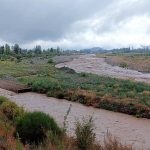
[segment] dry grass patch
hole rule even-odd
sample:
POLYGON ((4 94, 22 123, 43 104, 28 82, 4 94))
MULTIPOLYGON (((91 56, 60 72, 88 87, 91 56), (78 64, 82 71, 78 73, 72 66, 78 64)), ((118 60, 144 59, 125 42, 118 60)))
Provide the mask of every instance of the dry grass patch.
POLYGON ((123 55, 124 56, 120 55, 117 55, 119 56, 107 56, 107 58, 105 59, 107 63, 111 64, 112 65, 119 66, 125 68, 136 70, 142 72, 150 72, 150 56, 142 55, 131 55, 127 56, 123 55))

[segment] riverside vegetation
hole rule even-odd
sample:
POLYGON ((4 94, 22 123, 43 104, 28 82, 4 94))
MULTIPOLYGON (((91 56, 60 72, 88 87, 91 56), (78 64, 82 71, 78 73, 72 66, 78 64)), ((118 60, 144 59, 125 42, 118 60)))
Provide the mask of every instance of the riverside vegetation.
POLYGON ((9 58, 0 61, 0 77, 3 78, 13 77, 14 79, 31 86, 33 91, 48 94, 46 95, 62 99, 66 99, 72 101, 81 103, 88 106, 92 106, 97 108, 101 108, 120 112, 125 113, 139 117, 150 118, 150 85, 138 82, 134 82, 129 80, 124 80, 107 77, 92 74, 84 73, 77 73, 71 69, 67 68, 56 69, 53 61, 52 56, 42 55, 31 57, 26 56, 21 58, 20 62, 18 62, 9 58))
POLYGON ((99 57, 103 57, 107 58, 105 59, 107 63, 113 65, 113 66, 117 66, 130 69, 137 70, 137 71, 149 73, 150 71, 150 53, 143 53, 145 54, 137 53, 128 53, 126 54, 120 53, 116 54, 110 54, 96 55, 99 57))
POLYGON ((75 137, 71 137, 67 136, 64 129, 58 126, 54 119, 48 115, 41 112, 24 112, 23 108, 19 107, 13 102, 9 101, 7 98, 0 96, 0 149, 3 150, 109 150, 133 150, 132 146, 123 145, 109 134, 101 143, 96 143, 95 140, 94 126, 93 122, 92 117, 85 119, 84 118, 82 122, 76 121, 75 137), (6 105, 10 107, 5 107, 6 105))

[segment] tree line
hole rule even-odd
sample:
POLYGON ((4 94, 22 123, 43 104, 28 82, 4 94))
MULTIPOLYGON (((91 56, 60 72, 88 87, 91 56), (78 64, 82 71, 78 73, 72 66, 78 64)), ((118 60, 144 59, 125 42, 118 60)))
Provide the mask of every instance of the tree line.
POLYGON ((62 51, 59 47, 55 48, 41 49, 43 48, 39 45, 37 45, 32 49, 23 49, 18 45, 20 44, 16 44, 12 46, 8 45, 10 44, 7 44, 0 46, 0 55, 39 55, 44 53, 48 53, 46 54, 50 53, 57 54, 62 52, 60 51, 62 51))

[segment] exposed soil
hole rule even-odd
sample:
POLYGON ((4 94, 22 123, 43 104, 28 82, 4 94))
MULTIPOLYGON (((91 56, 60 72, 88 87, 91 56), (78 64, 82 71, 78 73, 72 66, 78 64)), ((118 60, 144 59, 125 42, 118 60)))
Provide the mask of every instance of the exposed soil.
POLYGON ((32 91, 31 87, 25 86, 27 85, 22 85, 22 84, 15 82, 17 81, 5 80, 0 80, 0 88, 1 88, 12 91, 18 93, 20 93, 32 91))
POLYGON ((76 58, 76 59, 80 56, 78 55, 71 55, 67 56, 63 55, 65 56, 61 55, 63 56, 57 56, 53 57, 53 62, 56 64, 67 62, 71 61, 76 58))
POLYGON ((1 89, 0 90, 0 95, 6 96, 7 97, 17 103, 18 105, 23 106, 26 110, 31 111, 42 111, 49 114, 55 118, 57 122, 61 125, 63 124, 64 117, 70 105, 72 105, 70 114, 69 115, 67 120, 68 122, 68 134, 73 135, 74 131, 74 125, 76 118, 82 119, 83 115, 85 117, 93 116, 96 128, 95 129, 96 136, 98 141, 103 139, 107 132, 107 131, 111 133, 118 138, 124 143, 131 144, 136 148, 142 148, 142 146, 144 150, 149 150, 150 146, 150 120, 141 118, 139 119, 128 115, 122 114, 100 109, 96 109, 91 107, 87 107, 80 104, 71 102, 64 100, 60 100, 53 98, 49 98, 44 95, 31 92, 28 93, 18 94, 1 89))
POLYGON ((78 73, 83 72, 91 73, 100 75, 107 76, 124 79, 129 79, 137 81, 145 82, 146 83, 150 83, 150 73, 142 73, 134 70, 122 68, 117 66, 113 66, 108 64, 105 62, 105 58, 98 58, 94 55, 83 55, 78 58, 73 60, 73 61, 62 63, 56 65, 57 68, 67 67, 73 69, 78 73))

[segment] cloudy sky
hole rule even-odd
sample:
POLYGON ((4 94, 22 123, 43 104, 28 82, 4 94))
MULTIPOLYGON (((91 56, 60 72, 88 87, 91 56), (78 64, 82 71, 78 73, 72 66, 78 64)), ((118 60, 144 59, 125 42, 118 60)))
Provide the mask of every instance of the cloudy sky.
POLYGON ((0 0, 0 44, 3 44, 7 42, 11 44, 18 43, 23 47, 31 48, 35 45, 40 44, 43 48, 60 46, 61 48, 68 49, 72 49, 76 48, 79 49, 100 46, 100 47, 111 48, 116 47, 131 46, 150 45, 150 0, 0 0))

